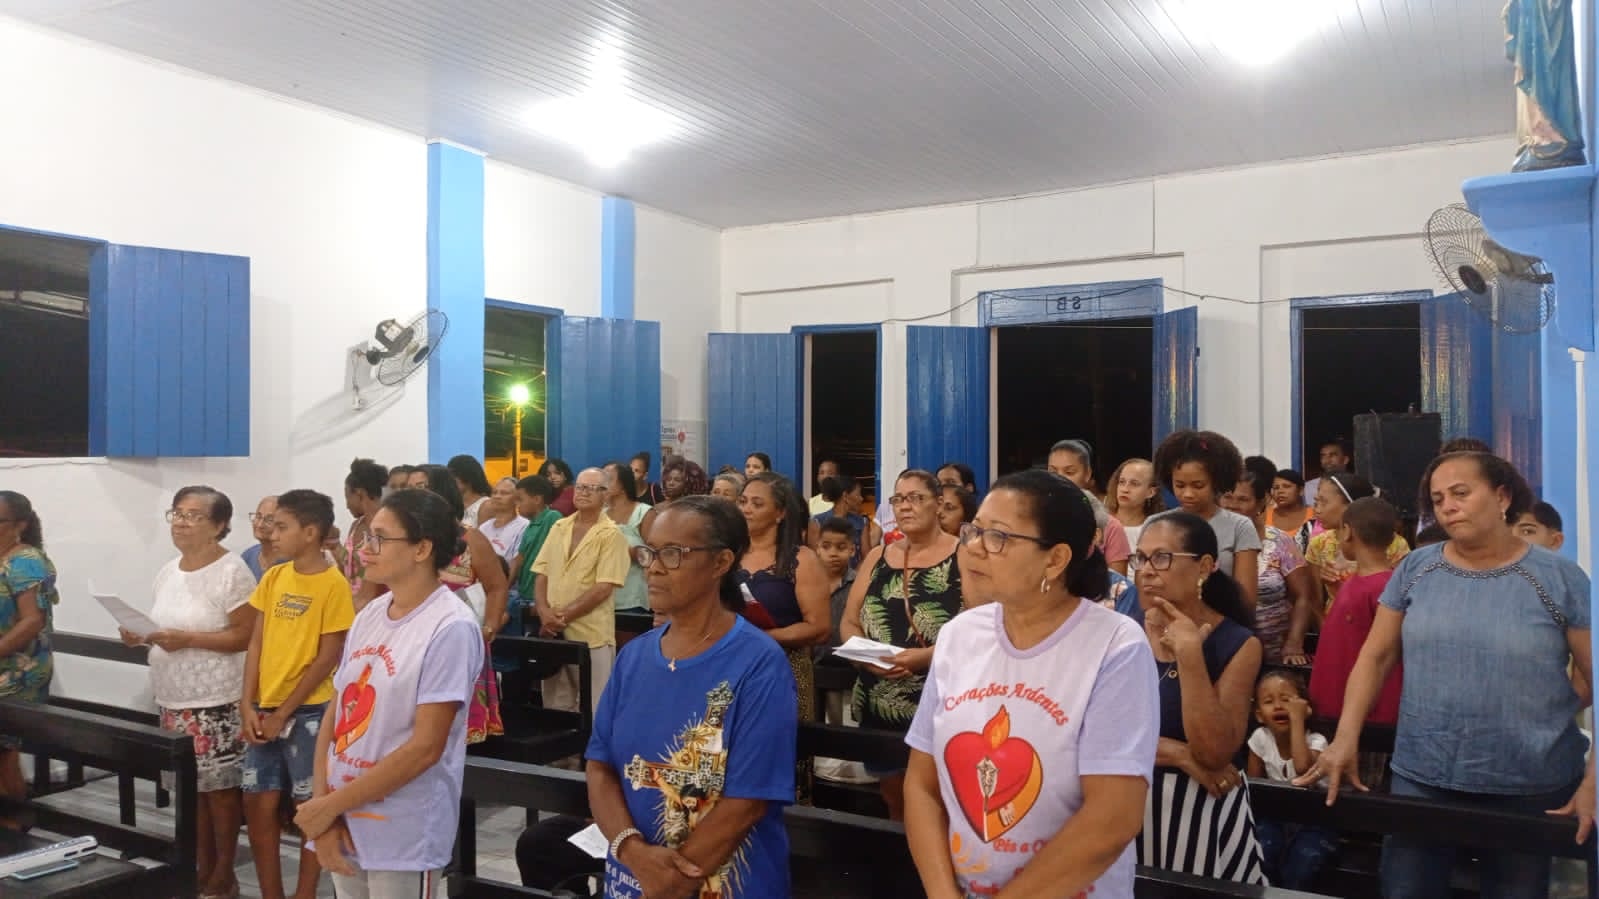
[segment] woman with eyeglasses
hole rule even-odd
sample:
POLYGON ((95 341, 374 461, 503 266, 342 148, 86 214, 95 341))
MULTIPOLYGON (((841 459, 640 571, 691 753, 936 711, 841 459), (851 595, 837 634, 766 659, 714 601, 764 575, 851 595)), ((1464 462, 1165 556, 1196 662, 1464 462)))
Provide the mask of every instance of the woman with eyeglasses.
MULTIPOLYGON (((886 660, 887 668, 857 662, 858 673, 852 696, 853 715, 862 727, 904 733, 912 724, 941 629, 962 610, 962 578, 955 559, 959 540, 941 529, 938 509, 939 483, 931 472, 914 469, 902 472, 895 481, 895 492, 889 499, 904 538, 891 545, 875 547, 865 557, 840 621, 840 636, 845 642, 856 635, 903 649, 886 660)), ((905 768, 867 765, 866 771, 877 778, 891 820, 904 820, 905 768)))
MULTIPOLYGON (((475 693, 469 706, 466 742, 473 744, 504 733, 498 683, 488 651, 494 637, 509 619, 507 608, 509 589, 506 567, 488 539, 478 529, 461 526, 461 550, 439 573, 440 580, 471 605, 471 593, 482 592, 483 619, 480 623, 484 647, 484 660, 475 693)), ((419 467, 413 478, 420 478, 424 488, 441 497, 453 511, 459 524, 465 507, 454 478, 444 466, 426 464, 419 467)))
POLYGON ((204 485, 179 489, 166 516, 173 544, 180 554, 156 574, 150 617, 161 629, 145 638, 121 629, 120 636, 127 646, 149 645, 149 674, 162 728, 193 738, 198 776, 197 832, 199 836, 198 883, 202 899, 236 896, 239 888, 233 870, 243 815, 242 792, 244 744, 240 709, 245 659, 254 621, 249 601, 257 581, 242 559, 220 544, 230 531, 233 508, 226 494, 204 485))
POLYGON ((1239 586, 1217 562, 1220 552, 1212 522, 1179 510, 1151 520, 1142 531, 1132 559, 1146 637, 1156 660, 1160 701, 1159 743, 1143 833, 1138 843, 1138 863, 1199 876, 1265 885, 1263 862, 1240 769, 1262 655, 1261 641, 1253 635, 1253 617, 1239 586))
POLYGON ((958 558, 964 588, 979 603, 946 625, 906 741, 911 749, 905 792, 906 831, 911 851, 929 899, 989 896, 1018 899, 1093 895, 1094 899, 1132 899, 1134 882, 1133 841, 1143 823, 1145 795, 1154 761, 1159 712, 1153 660, 1133 621, 1090 600, 1106 590, 1108 565, 1094 545, 1095 517, 1085 493, 1064 478, 1036 469, 1000 478, 983 502, 974 522, 963 527, 958 558))
POLYGON ((442 496, 408 488, 384 498, 359 549, 370 577, 389 586, 389 591, 369 604, 354 618, 332 683, 340 701, 330 704, 317 736, 313 798, 299 806, 294 820, 307 838, 315 840, 318 860, 332 875, 339 899, 438 895, 455 840, 458 815, 440 812, 459 806, 464 770, 469 707, 484 663, 484 646, 473 615, 441 580, 440 573, 462 549, 457 512, 442 496))
MULTIPOLYGON (((35 703, 46 702, 53 671, 51 640, 53 606, 59 601, 54 565, 43 550, 41 521, 28 498, 17 492, 0 490, 0 698, 35 703)), ((0 797, 22 801, 27 798, 27 786, 22 773, 19 741, 0 734, 0 797)))
POLYGON ((715 896, 724 899, 786 899, 790 894, 788 844, 781 811, 795 797, 796 685, 781 648, 741 616, 740 557, 751 547, 746 521, 737 508, 717 498, 693 496, 662 506, 644 545, 633 548, 634 561, 645 570, 651 607, 668 622, 623 646, 601 698, 585 755, 590 809, 608 844, 603 895, 661 897, 715 896))

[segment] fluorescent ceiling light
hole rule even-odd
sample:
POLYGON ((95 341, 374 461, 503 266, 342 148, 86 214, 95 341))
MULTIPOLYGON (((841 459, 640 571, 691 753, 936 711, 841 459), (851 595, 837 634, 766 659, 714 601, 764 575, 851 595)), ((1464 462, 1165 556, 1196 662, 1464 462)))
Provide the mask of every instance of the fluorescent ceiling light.
POLYGON ((620 164, 636 149, 665 139, 676 131, 677 123, 671 114, 628 96, 624 88, 622 54, 614 39, 605 39, 597 46, 588 88, 578 95, 550 100, 536 106, 528 115, 528 124, 539 133, 580 150, 596 167, 609 168, 620 164))
POLYGON ((1262 66, 1278 61, 1305 39, 1337 19, 1340 7, 1347 5, 1349 0, 1179 0, 1169 4, 1168 10, 1185 36, 1194 41, 1208 41, 1230 58, 1245 65, 1262 66))

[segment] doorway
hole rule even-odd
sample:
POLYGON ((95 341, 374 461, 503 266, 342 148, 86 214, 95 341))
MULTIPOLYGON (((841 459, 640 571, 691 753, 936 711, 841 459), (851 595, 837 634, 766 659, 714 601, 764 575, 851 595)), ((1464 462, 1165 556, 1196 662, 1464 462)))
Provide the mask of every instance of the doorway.
POLYGON ((815 477, 815 466, 824 460, 833 460, 842 472, 859 480, 863 493, 874 503, 877 496, 879 372, 879 334, 876 325, 866 330, 805 331, 805 471, 796 473, 796 482, 807 486, 806 496, 821 492, 815 477))
POLYGON ((1302 309, 1300 390, 1301 420, 1297 443, 1302 449, 1298 461, 1307 477, 1319 473, 1319 447, 1335 439, 1353 440, 1353 416, 1369 412, 1390 413, 1422 408, 1421 303, 1402 301, 1302 309))
POLYGON ((1095 478, 1104 479, 1126 458, 1147 457, 1153 448, 1153 424, 1154 318, 1150 315, 1086 323, 1016 326, 996 328, 996 472, 1003 474, 1045 464, 1050 446, 1062 439, 1081 438, 1092 444, 1095 478))
POLYGON ((547 337, 552 316, 543 311, 490 300, 485 310, 484 345, 484 466, 491 482, 506 476, 522 478, 537 471, 547 455, 547 426, 550 390, 547 368, 548 352, 547 337))

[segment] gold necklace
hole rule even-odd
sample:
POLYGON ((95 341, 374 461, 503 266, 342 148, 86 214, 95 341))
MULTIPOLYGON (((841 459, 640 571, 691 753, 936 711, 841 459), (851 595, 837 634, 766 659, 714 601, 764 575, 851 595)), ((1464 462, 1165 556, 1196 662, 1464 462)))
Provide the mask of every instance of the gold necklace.
POLYGON ((710 636, 717 626, 713 623, 699 641, 694 644, 688 652, 675 658, 668 657, 669 662, 668 666, 670 671, 676 672, 676 662, 697 650, 710 636))

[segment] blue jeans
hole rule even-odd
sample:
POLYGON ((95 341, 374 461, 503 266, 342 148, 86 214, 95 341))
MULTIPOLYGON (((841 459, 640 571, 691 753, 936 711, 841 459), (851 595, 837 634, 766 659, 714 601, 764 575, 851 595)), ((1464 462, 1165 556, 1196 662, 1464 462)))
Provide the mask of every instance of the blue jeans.
MULTIPOLYGON (((1384 899, 1447 899, 1452 895, 1450 883, 1459 847, 1434 843, 1418 837, 1393 835, 1384 838, 1380 876, 1384 899)), ((1480 895, 1497 899, 1548 899, 1551 857, 1487 850, 1474 850, 1479 860, 1480 895)), ((1416 783, 1395 772, 1391 777, 1391 795, 1461 803, 1489 810, 1542 816, 1545 811, 1563 806, 1576 790, 1578 782, 1554 792, 1523 796, 1505 796, 1456 792, 1416 783)))
POLYGON ((1308 890, 1327 861, 1338 849, 1338 837, 1335 831, 1322 827, 1288 824, 1258 819, 1255 825, 1264 860, 1264 870, 1268 880, 1274 886, 1297 890, 1308 890))

